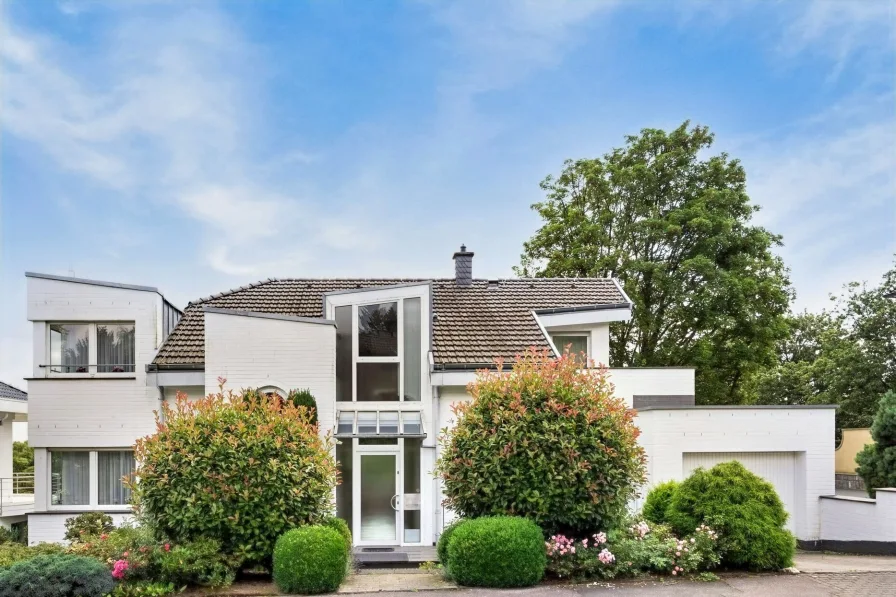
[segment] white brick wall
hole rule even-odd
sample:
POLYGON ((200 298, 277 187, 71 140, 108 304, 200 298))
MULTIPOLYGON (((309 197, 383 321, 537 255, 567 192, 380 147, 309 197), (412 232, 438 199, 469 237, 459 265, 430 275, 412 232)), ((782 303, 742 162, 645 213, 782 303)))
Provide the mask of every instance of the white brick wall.
MULTIPOLYGON (((65 533, 65 521, 77 515, 72 513, 64 514, 32 514, 28 516, 29 545, 35 545, 41 543, 67 543, 64 539, 65 533)), ((116 527, 133 520, 133 515, 124 513, 109 513, 116 527)))
POLYGON ((794 507, 791 513, 795 533, 799 539, 812 540, 819 538, 819 496, 834 494, 834 408, 701 408, 646 410, 639 411, 636 422, 642 433, 639 439, 648 456, 648 486, 670 479, 679 480, 684 477, 684 454, 705 452, 734 453, 794 453, 794 507))
POLYGON ((205 313, 205 393, 218 392, 218 376, 228 379, 224 390, 271 385, 285 390, 309 388, 317 401, 322 431, 335 426, 335 326, 323 324, 216 313, 205 313))
POLYGON ((633 404, 633 395, 662 395, 679 396, 684 395, 693 396, 695 392, 695 370, 690 368, 609 368, 609 381, 615 386, 615 395, 625 400, 630 408, 633 404))
POLYGON ((896 542, 896 489, 877 489, 876 500, 841 497, 823 497, 820 501, 821 523, 821 539, 827 541, 865 541, 896 542))

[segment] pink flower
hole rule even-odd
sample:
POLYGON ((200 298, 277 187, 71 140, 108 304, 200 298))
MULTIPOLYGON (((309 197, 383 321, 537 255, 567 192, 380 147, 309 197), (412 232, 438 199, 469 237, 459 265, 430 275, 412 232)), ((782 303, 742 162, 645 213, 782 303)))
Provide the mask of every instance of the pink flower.
POLYGON ((605 564, 610 564, 615 562, 615 557, 608 549, 603 549, 598 556, 599 561, 605 564))
POLYGON ((677 571, 675 570, 673 570, 672 573, 672 575, 677 575, 677 571))
POLYGON ((129 566, 127 561, 123 560, 117 560, 114 564, 112 574, 113 578, 120 580, 124 578, 125 573, 129 566))
POLYGON ((592 536, 594 540, 597 544, 601 544, 606 543, 607 539, 607 537, 605 533, 604 532, 600 532, 592 536))
POLYGON ((163 549, 167 552, 171 551, 170 550, 170 545, 171 544, 168 543, 164 544, 163 549))
POLYGON ((124 553, 123 551, 122 557, 125 558, 129 557, 129 551, 125 551, 124 553))
POLYGON ((681 552, 679 551, 677 551, 675 555, 677 556, 675 557, 679 557, 681 556, 681 552))
POLYGON ((108 534, 103 533, 103 534, 100 535, 100 539, 103 540, 109 539, 108 538, 108 534))

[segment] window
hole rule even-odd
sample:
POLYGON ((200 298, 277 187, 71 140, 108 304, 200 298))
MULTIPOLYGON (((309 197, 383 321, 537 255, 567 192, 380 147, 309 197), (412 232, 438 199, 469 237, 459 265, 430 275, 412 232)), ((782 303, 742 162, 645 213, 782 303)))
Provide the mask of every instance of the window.
POLYGON ((89 362, 89 324, 50 324, 50 365, 56 373, 87 373, 89 362))
POLYGON ((398 331, 397 302, 358 306, 358 357, 398 357, 398 331))
POLYGON ((97 340, 97 373, 122 373, 135 371, 135 351, 134 324, 98 324, 96 328, 97 340))
POLYGON ((589 356, 588 349, 588 339, 587 335, 559 335, 552 335, 552 339, 559 353, 563 354, 568 348, 569 352, 575 359, 586 363, 589 356))
POLYGON ((119 374, 134 373, 136 364, 135 351, 135 326, 133 322, 117 322, 115 323, 49 323, 49 330, 47 368, 50 374, 119 374))
POLYGON ((333 316, 336 324, 336 401, 385 402, 408 401, 420 402, 423 394, 422 379, 424 341, 423 300, 419 297, 409 297, 371 304, 334 306, 333 316))
POLYGON ((90 475, 89 452, 69 451, 52 451, 51 456, 51 505, 90 505, 90 475))
POLYGON ((84 506, 88 507, 127 506, 132 492, 125 486, 123 478, 133 473, 136 467, 133 450, 101 450, 97 451, 51 450, 49 454, 50 458, 50 506, 84 506))
POLYGON ((123 451, 101 451, 97 453, 98 459, 98 504, 103 505, 127 505, 130 500, 130 489, 125 486, 123 478, 134 472, 135 466, 134 454, 131 450, 123 451))

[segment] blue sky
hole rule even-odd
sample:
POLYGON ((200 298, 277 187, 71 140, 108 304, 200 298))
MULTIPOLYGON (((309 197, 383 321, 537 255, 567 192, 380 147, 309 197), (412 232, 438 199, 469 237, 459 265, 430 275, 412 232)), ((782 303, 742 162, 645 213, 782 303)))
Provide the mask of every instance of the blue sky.
POLYGON ((851 280, 877 280, 893 258, 896 215, 896 118, 893 4, 886 0, 826 1, 534 2, 339 2, 6 1, 2 10, 2 142, 0 196, 0 379, 21 386, 30 364, 24 270, 158 286, 176 304, 260 279, 293 276, 451 276, 451 254, 462 241, 475 251, 476 276, 507 276, 539 222, 528 206, 542 197, 537 182, 560 169, 564 159, 599 156, 644 127, 672 128, 686 119, 712 127, 717 147, 744 161, 751 197, 763 208, 756 221, 785 237, 781 253, 791 270, 799 308, 824 306, 827 295, 851 280))

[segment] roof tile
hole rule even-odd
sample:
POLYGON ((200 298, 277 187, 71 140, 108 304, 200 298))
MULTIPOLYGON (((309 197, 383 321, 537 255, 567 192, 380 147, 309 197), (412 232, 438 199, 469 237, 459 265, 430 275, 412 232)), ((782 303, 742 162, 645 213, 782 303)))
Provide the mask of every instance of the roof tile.
POLYGON ((323 295, 329 292, 431 281, 433 289, 433 357, 436 364, 489 364, 499 357, 508 360, 530 347, 549 348, 549 344, 532 314, 533 310, 618 304, 628 302, 612 279, 588 278, 542 278, 494 280, 474 280, 471 286, 458 286, 453 279, 270 279, 211 296, 189 304, 178 324, 166 340, 153 361, 155 365, 195 365, 200 368, 204 363, 204 306, 308 317, 323 317, 323 295))

